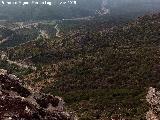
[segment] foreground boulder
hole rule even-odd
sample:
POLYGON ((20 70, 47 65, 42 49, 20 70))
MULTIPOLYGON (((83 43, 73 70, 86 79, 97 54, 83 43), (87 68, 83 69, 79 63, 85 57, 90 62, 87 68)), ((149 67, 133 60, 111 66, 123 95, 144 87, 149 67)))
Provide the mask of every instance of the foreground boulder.
POLYGON ((14 78, 9 76, 11 75, 4 74, 0 74, 0 120, 21 120, 19 119, 28 120, 74 120, 75 118, 66 112, 64 110, 64 104, 63 100, 59 97, 55 97, 51 95, 42 94, 38 93, 34 94, 32 93, 27 89, 22 86, 21 82, 17 79, 12 79, 14 78))

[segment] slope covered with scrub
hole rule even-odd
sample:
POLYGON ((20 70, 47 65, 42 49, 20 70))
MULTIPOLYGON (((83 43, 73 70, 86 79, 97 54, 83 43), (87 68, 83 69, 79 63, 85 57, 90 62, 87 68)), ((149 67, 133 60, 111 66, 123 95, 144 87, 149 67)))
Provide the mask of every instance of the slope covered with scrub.
POLYGON ((83 30, 75 30, 68 35, 62 37, 64 38, 57 38, 50 40, 46 39, 42 39, 9 49, 7 52, 10 59, 15 60, 24 60, 33 64, 37 67, 37 70, 29 74, 24 76, 26 83, 31 85, 36 89, 55 95, 63 96, 68 108, 72 111, 75 111, 81 120, 107 119, 115 117, 119 119, 122 118, 127 118, 133 120, 145 119, 146 112, 148 111, 148 105, 145 99, 149 86, 159 86, 160 73, 160 51, 159 47, 160 43, 160 14, 156 14, 152 15, 148 15, 138 18, 134 21, 122 26, 115 26, 111 28, 106 28, 101 25, 101 28, 94 28, 94 30, 85 30, 85 24, 83 30))

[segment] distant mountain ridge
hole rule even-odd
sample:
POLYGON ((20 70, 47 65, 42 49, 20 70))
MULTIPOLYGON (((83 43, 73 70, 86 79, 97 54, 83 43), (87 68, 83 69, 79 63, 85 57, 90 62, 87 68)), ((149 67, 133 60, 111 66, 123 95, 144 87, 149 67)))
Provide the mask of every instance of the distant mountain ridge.
POLYGON ((91 0, 93 1, 87 0, 49 0, 43 1, 45 0, 37 1, 31 1, 33 0, 23 1, 19 2, 18 0, 13 2, 9 1, 0 1, 0 19, 24 21, 25 20, 41 20, 56 19, 60 20, 64 19, 77 18, 91 16, 96 16, 97 12, 102 15, 106 15, 107 17, 107 13, 109 13, 115 16, 117 15, 121 15, 122 17, 126 15, 129 16, 135 16, 142 15, 148 12, 154 12, 160 10, 160 5, 159 7, 160 1, 158 0, 108 0, 91 0), (98 11, 103 10, 100 12, 98 11))
POLYGON ((62 1, 56 0, 52 1, 39 1, 37 5, 37 1, 33 3, 24 1, 23 3, 20 3, 17 1, 10 5, 7 3, 1 3, 0 8, 0 19, 13 20, 34 20, 38 20, 59 19, 68 18, 79 17, 83 17, 87 16, 94 15, 95 11, 95 10, 100 9, 100 5, 101 1, 93 0, 91 2, 87 0, 81 1, 72 1, 74 0, 69 1, 61 0, 62 1))

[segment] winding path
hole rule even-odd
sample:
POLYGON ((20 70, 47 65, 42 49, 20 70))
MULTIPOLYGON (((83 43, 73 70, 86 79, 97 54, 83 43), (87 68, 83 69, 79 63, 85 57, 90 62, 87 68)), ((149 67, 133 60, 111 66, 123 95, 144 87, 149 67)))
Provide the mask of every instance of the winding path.
POLYGON ((37 68, 31 65, 28 65, 24 63, 22 63, 15 61, 9 60, 9 59, 5 52, 1 51, 1 55, 0 59, 3 60, 5 60, 6 58, 6 60, 9 64, 13 64, 19 66, 19 67, 29 69, 29 68, 33 70, 36 70, 37 68))
POLYGON ((61 37, 60 34, 60 30, 58 26, 58 24, 56 24, 55 28, 57 32, 56 33, 56 37, 61 37))
POLYGON ((9 64, 13 64, 19 66, 19 67, 29 69, 29 68, 33 70, 36 70, 36 67, 28 65, 24 63, 19 63, 15 61, 12 61, 8 59, 7 61, 9 64))

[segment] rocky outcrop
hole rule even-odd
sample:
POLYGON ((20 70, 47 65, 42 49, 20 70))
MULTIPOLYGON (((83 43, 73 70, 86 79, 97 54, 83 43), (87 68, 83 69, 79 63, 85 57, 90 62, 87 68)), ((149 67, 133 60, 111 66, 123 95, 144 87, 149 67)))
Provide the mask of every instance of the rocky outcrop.
POLYGON ((21 120, 19 119, 28 120, 74 120, 75 118, 71 115, 64 111, 64 101, 59 97, 55 97, 51 95, 48 95, 40 93, 31 93, 29 90, 22 86, 22 84, 19 79, 14 78, 10 76, 5 73, 6 74, 0 74, 0 120, 21 120))
POLYGON ((148 93, 146 97, 146 99, 150 106, 150 110, 147 112, 146 117, 147 120, 159 120, 160 118, 160 91, 156 91, 156 89, 152 87, 150 87, 148 93))

